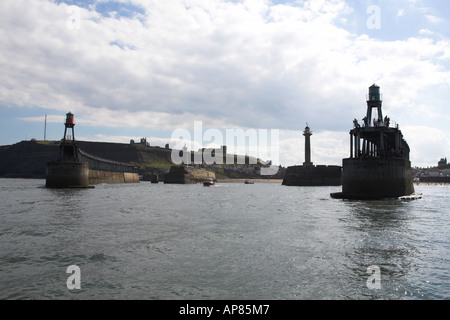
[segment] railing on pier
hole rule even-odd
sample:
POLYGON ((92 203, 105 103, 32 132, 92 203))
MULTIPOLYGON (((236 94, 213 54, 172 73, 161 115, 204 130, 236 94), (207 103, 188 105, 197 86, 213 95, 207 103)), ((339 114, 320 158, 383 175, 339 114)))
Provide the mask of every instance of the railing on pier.
POLYGON ((112 172, 123 172, 136 173, 137 171, 137 167, 127 164, 100 158, 93 155, 87 153, 78 148, 78 157, 81 162, 89 162, 89 170, 107 171, 112 172))
POLYGON ((399 126, 396 122, 392 123, 391 122, 389 118, 386 118, 382 120, 377 120, 375 119, 370 122, 366 123, 364 120, 360 123, 357 119, 354 119, 353 122, 354 128, 374 128, 379 127, 394 128, 398 129, 400 127, 399 126))

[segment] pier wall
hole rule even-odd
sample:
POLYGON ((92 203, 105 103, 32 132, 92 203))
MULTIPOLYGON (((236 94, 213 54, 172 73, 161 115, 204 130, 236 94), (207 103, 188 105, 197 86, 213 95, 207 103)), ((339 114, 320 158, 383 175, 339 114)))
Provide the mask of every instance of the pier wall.
POLYGON ((123 172, 113 172, 107 171, 93 170, 89 169, 89 184, 112 183, 139 183, 139 177, 137 173, 123 172))
POLYGON ((89 184, 110 183, 138 183, 140 182, 138 174, 135 167, 133 166, 122 163, 99 158, 95 156, 89 154, 80 149, 78 149, 79 156, 80 160, 88 163, 89 167, 89 184))
POLYGON ((419 178, 419 182, 428 183, 450 183, 450 177, 448 176, 422 176, 419 178))
POLYGON ((340 166, 330 166, 320 165, 316 166, 310 165, 306 165, 302 166, 292 166, 287 168, 285 176, 282 184, 288 186, 338 186, 342 185, 342 171, 340 166))
POLYGON ((87 162, 64 162, 52 161, 47 164, 46 173, 46 187, 51 188, 83 187, 88 187, 89 183, 89 168, 87 162))
POLYGON ((343 160, 343 194, 369 196, 374 198, 379 197, 397 197, 414 194, 414 188, 411 173, 411 165, 409 160, 402 158, 377 158, 361 160, 350 158, 343 160))
POLYGON ((105 171, 112 172, 127 172, 131 173, 136 172, 136 168, 133 166, 118 162, 100 158, 87 153, 78 147, 78 154, 79 160, 83 162, 88 162, 90 170, 105 171))

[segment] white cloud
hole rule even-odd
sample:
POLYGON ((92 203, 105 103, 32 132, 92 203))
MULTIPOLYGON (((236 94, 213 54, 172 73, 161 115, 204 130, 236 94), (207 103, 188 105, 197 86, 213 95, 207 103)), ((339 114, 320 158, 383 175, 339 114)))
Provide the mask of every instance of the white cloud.
POLYGON ((421 35, 432 35, 436 33, 428 29, 422 29, 417 32, 421 35))
MULTIPOLYGON (((437 41, 427 38, 430 34, 424 29, 419 33, 421 37, 395 41, 376 40, 366 35, 356 35, 336 25, 336 21, 342 21, 353 9, 342 0, 311 0, 289 5, 273 5, 270 1, 260 0, 234 2, 218 0, 210 1, 189 0, 181 1, 131 1, 146 12, 138 16, 124 17, 105 16, 91 9, 79 8, 79 28, 68 28, 67 22, 70 17, 66 5, 47 1, 19 1, 1 1, 0 8, 0 69, 0 106, 38 107, 50 110, 52 114, 74 112, 80 125, 96 127, 119 127, 158 128, 165 130, 191 126, 195 120, 200 120, 212 127, 278 128, 284 130, 301 130, 305 122, 316 122, 315 129, 326 137, 313 151, 318 163, 332 161, 326 150, 340 144, 330 132, 348 132, 353 118, 362 118, 365 112, 365 97, 367 89, 374 81, 383 88, 386 110, 401 123, 405 106, 412 110, 420 109, 422 104, 417 102, 423 90, 449 84, 450 72, 442 65, 449 56, 448 39, 437 41)), ((430 13, 426 15, 427 20, 438 22, 430 13)), ((435 107, 434 115, 447 111, 435 107)), ((295 156, 289 155, 286 161, 293 162, 295 156)), ((403 8, 397 15, 404 16, 403 8)), ((288 149, 289 139, 284 142, 288 149)))
POLYGON ((437 24, 443 21, 442 19, 438 17, 433 15, 427 14, 426 16, 425 14, 425 18, 428 19, 426 20, 432 24, 437 24))

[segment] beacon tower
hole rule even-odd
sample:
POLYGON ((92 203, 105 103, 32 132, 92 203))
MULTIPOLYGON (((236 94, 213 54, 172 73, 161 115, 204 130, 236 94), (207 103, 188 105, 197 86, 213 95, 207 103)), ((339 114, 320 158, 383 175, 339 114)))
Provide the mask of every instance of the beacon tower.
POLYGON ((350 157, 343 160, 343 179, 342 192, 330 194, 335 198, 370 200, 375 199, 395 198, 412 195, 414 190, 411 172, 411 164, 409 159, 410 149, 401 132, 398 125, 392 126, 389 117, 383 117, 382 110, 382 98, 380 92, 380 87, 375 84, 369 87, 369 93, 367 97, 367 111, 361 126, 357 119, 353 119, 353 128, 350 132, 350 157), (373 109, 377 110, 377 116, 374 118, 373 109))
POLYGON ((307 123, 304 131, 303 134, 304 137, 305 135, 305 162, 302 164, 305 166, 309 165, 313 165, 313 163, 311 161, 311 147, 310 138, 312 135, 312 133, 308 125, 307 123))

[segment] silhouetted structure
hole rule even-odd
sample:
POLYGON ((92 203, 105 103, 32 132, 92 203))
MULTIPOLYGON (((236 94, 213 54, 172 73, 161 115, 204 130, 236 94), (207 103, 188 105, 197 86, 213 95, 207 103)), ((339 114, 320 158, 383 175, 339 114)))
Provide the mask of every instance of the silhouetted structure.
POLYGON ((80 162, 78 156, 78 149, 76 145, 74 130, 75 123, 73 114, 70 111, 66 116, 64 135, 60 145, 60 154, 58 160, 47 163, 46 180, 46 187, 50 188, 83 187, 89 187, 89 166, 87 162, 80 162), (68 130, 71 130, 72 135, 68 135, 68 130))
POLYGON ((59 158, 55 161, 51 161, 47 163, 46 172, 46 187, 51 188, 84 188, 89 187, 89 183, 132 183, 139 182, 139 178, 135 167, 126 164, 99 158, 82 151, 76 144, 74 129, 75 124, 73 115, 70 111, 66 116, 64 136, 60 144, 59 158), (69 134, 68 130, 71 130, 71 134, 69 134))
POLYGON ((342 192, 330 194, 335 198, 358 199, 373 199, 394 198, 414 194, 414 189, 411 172, 411 164, 409 160, 410 149, 397 125, 391 128, 389 118, 382 115, 382 101, 380 93, 380 87, 374 84, 369 89, 369 94, 367 100, 367 113, 363 121, 363 127, 354 119, 354 127, 350 132, 350 158, 343 159, 343 185, 342 192), (373 108, 377 108, 377 116, 371 121, 373 108))
POLYGON ((305 137, 305 161, 302 166, 292 166, 287 168, 282 184, 288 186, 336 186, 341 185, 342 181, 341 166, 314 166, 311 160, 311 145, 310 138, 312 134, 311 130, 307 123, 303 134, 305 137))
POLYGON ((311 161, 311 147, 310 138, 312 135, 312 133, 308 125, 308 123, 304 131, 303 136, 305 136, 305 162, 302 164, 306 166, 309 165, 313 165, 313 163, 311 161))

